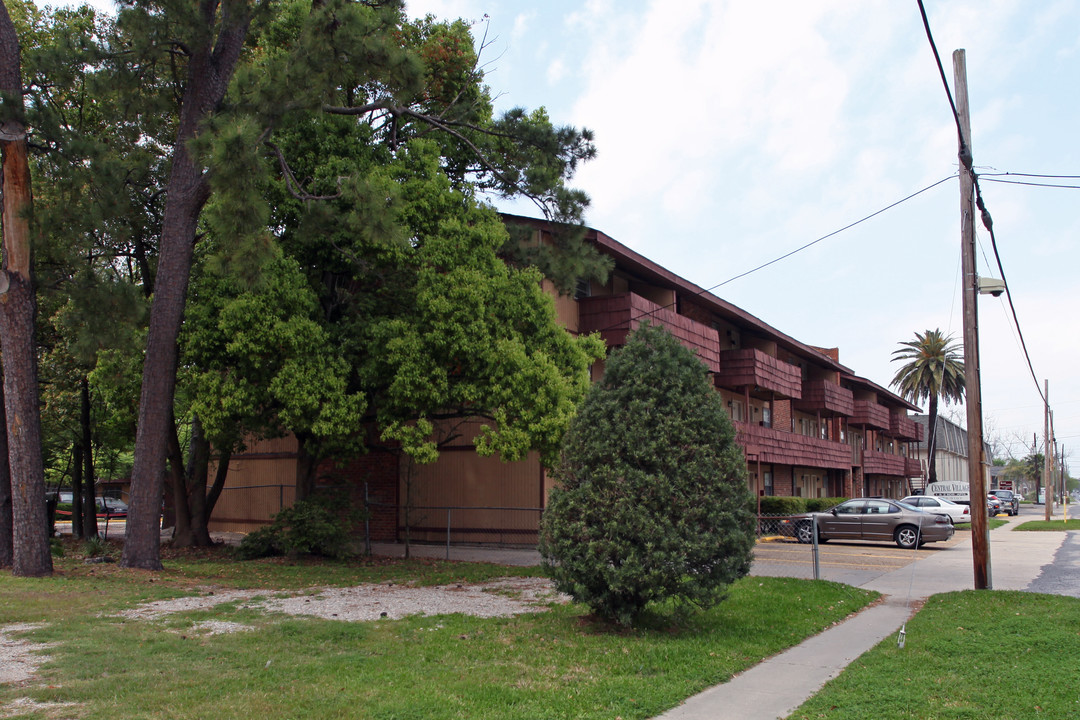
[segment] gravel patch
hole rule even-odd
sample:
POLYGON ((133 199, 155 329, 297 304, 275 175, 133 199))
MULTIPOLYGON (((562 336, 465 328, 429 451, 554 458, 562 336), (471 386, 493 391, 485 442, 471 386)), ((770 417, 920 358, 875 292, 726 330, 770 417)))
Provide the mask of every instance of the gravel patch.
POLYGON ((41 628, 41 624, 13 624, 0 628, 0 684, 24 683, 31 679, 39 666, 50 659, 46 656, 39 652, 49 646, 35 643, 12 637, 17 633, 21 633, 41 628))
POLYGON ((566 602, 570 599, 556 592, 550 581, 544 578, 506 578, 482 584, 423 587, 383 584, 341 588, 324 588, 314 595, 267 599, 257 604, 270 611, 348 621, 369 621, 383 619, 397 619, 413 615, 425 616, 460 613, 480 617, 505 617, 539 611, 549 602, 566 602))
MULTIPOLYGON (((552 582, 544 577, 501 578, 487 583, 420 587, 390 583, 371 584, 342 588, 318 588, 305 590, 283 597, 269 597, 266 590, 234 590, 216 591, 201 595, 152 602, 118 613, 121 618, 141 620, 154 620, 179 612, 208 609, 227 602, 242 601, 244 608, 354 622, 404 618, 410 615, 435 615, 460 613, 481 617, 507 617, 519 614, 542 611, 550 602, 565 603, 570 598, 555 591, 552 582)), ((218 626, 216 632, 227 631, 218 626)))
POLYGON ((153 620, 180 612, 209 609, 217 605, 238 600, 244 600, 268 593, 264 590, 258 591, 225 590, 210 592, 204 595, 191 596, 159 601, 148 603, 117 613, 117 616, 127 619, 148 620, 153 620))

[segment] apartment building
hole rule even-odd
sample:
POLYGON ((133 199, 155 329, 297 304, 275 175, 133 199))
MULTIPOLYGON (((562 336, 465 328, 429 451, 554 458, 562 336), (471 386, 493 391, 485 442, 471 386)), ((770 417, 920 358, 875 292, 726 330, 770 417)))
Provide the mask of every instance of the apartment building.
MULTIPOLYGON (((968 458, 968 437, 966 429, 938 413, 936 418, 934 438, 935 452, 935 468, 938 482, 950 482, 969 483, 970 477, 968 458)), ((923 439, 915 446, 915 453, 925 471, 928 467, 929 447, 931 436, 928 429, 929 423, 929 415, 916 415, 911 418, 923 428, 923 439)), ((989 443, 984 443, 984 488, 991 489, 991 469, 992 451, 989 443)), ((928 471, 923 473, 916 483, 916 488, 924 488, 928 471)))
MULTIPOLYGON (((839 350, 818 348, 799 341, 651 261, 599 231, 590 229, 586 239, 615 263, 607 283, 581 283, 573 296, 554 295, 560 322, 572 333, 598 333, 612 350, 624 344, 629 333, 646 321, 664 326, 703 361, 735 425, 747 462, 750 490, 757 496, 830 497, 872 495, 901 498, 921 471, 914 446, 922 437, 922 428, 907 414, 919 408, 839 363, 839 350)), ((385 453, 372 453, 325 474, 354 489, 354 500, 365 499, 371 509, 372 537, 385 540, 401 539, 406 530, 412 540, 535 543, 539 517, 552 482, 535 455, 511 464, 476 454, 468 426, 455 428, 458 438, 433 465, 414 465, 385 453)), ((263 486, 258 512, 239 494, 223 493, 212 526, 216 529, 249 529, 260 524, 273 505, 292 502, 287 472, 295 465, 295 443, 287 439, 253 445, 249 452, 232 460, 229 486, 263 486), (278 478, 278 484, 261 482, 259 478, 278 478)), ((506 215, 506 222, 530 225, 541 242, 546 231, 543 221, 506 215)), ((594 381, 603 373, 602 361, 592 368, 594 381)))

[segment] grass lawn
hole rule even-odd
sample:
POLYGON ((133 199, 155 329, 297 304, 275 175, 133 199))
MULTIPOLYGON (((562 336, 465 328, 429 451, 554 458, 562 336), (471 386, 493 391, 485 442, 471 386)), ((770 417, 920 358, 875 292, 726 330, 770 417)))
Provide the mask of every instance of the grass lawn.
POLYGON ((789 717, 793 720, 902 720, 992 720, 1060 719, 1080 717, 1080 665, 1077 661, 1077 648, 1080 643, 1080 599, 1011 591, 970 591, 934 595, 907 625, 905 649, 899 649, 894 635, 864 655, 789 717))
POLYGON ((482 619, 460 614, 367 622, 348 622, 262 613, 234 603, 147 620, 124 620, 114 613, 151 600, 207 593, 209 588, 265 589, 268 596, 282 590, 388 581, 433 584, 479 581, 506 575, 537 575, 538 569, 437 561, 372 559, 349 562, 234 562, 213 551, 165 558, 164 572, 126 571, 111 565, 86 565, 70 543, 67 557, 57 558, 54 578, 22 580, 0 572, 0 627, 13 623, 44 623, 23 637, 50 644, 47 661, 29 687, 0 686, 0 716, 35 718, 258 718, 367 718, 385 720, 456 718, 650 718, 686 698, 818 632, 872 601, 876 594, 838 584, 782 578, 745 578, 732 588, 728 600, 707 612, 653 615, 643 627, 628 631, 599 623, 580 606, 566 605, 511 618, 482 619), (208 620, 229 621, 251 626, 248 631, 216 635, 193 632, 193 623, 208 620), (16 699, 28 697, 39 703, 71 703, 75 706, 39 706, 5 716, 16 699))
POLYGON ((1067 520, 1055 520, 1047 521, 1043 520, 1035 521, 1027 521, 1017 526, 1014 530, 1033 531, 1051 531, 1080 530, 1080 519, 1071 519, 1067 520))

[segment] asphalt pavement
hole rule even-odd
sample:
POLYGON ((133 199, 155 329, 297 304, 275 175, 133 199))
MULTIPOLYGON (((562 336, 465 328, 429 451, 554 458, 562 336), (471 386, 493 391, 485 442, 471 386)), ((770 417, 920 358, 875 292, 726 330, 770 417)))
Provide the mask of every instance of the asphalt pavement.
MULTIPOLYGON (((974 588, 974 565, 970 537, 941 552, 927 553, 908 566, 886 572, 862 581, 858 586, 883 593, 884 600, 829 629, 723 683, 694 696, 662 716, 658 720, 775 720, 788 716, 856 658, 888 637, 896 637, 915 607, 932 594, 974 588)), ((1052 592, 1080 596, 1080 545, 1072 533, 1034 532, 1012 532, 1017 524, 1042 517, 1043 507, 1026 507, 1006 525, 990 531, 990 575, 992 588, 1052 592)))

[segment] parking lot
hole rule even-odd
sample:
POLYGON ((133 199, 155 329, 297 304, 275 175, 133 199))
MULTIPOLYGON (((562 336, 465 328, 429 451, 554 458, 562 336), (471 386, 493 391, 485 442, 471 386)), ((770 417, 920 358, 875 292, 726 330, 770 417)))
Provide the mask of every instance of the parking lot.
MULTIPOLYGON (((920 558, 949 551, 957 544, 970 538, 970 530, 958 530, 951 540, 942 542, 929 543, 916 550, 903 550, 889 542, 845 541, 832 540, 818 545, 820 574, 821 579, 860 585, 878 576, 906 566, 920 558)), ((752 574, 756 575, 813 578, 813 545, 800 543, 790 538, 773 538, 760 541, 755 548, 752 574)))

